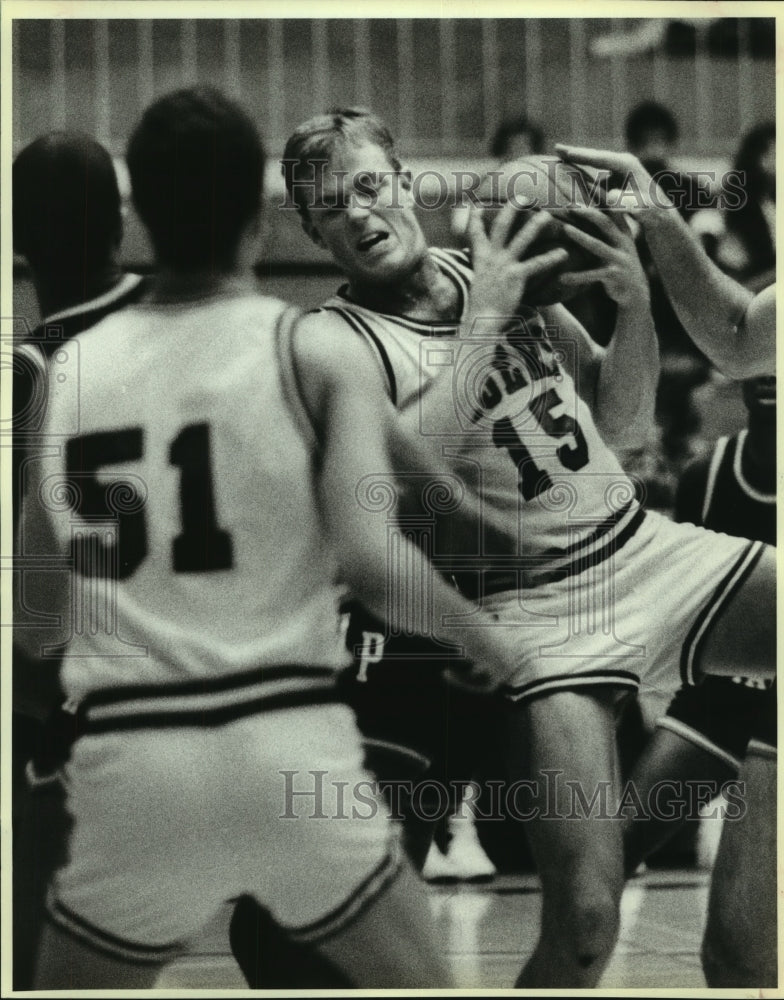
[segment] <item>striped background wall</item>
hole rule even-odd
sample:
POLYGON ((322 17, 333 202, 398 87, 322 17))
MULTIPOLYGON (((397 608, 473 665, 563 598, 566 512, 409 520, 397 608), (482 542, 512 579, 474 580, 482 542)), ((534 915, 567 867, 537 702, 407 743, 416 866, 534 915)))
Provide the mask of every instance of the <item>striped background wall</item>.
POLYGON ((333 104, 367 104, 387 118, 408 156, 480 155, 501 118, 524 112, 541 121, 549 137, 620 146, 625 115, 637 101, 650 97, 670 105, 682 125, 684 153, 701 157, 728 154, 748 127, 774 114, 774 60, 756 55, 750 19, 738 20, 738 50, 723 57, 710 53, 709 21, 698 31, 696 53, 683 56, 666 55, 666 49, 627 57, 596 55, 596 48, 647 23, 628 19, 256 20, 27 20, 14 23, 15 148, 50 128, 77 128, 89 131, 118 155, 139 112, 156 94, 197 80, 213 82, 243 100, 256 116, 271 153, 277 156, 289 131, 304 118, 333 104))
MULTIPOLYGON (((774 60, 761 52, 759 41, 773 39, 773 21, 726 20, 717 27, 734 26, 726 53, 718 56, 710 20, 697 31, 696 48, 687 55, 668 54, 666 44, 636 56, 599 55, 630 33, 651 28, 657 22, 631 19, 519 19, 51 20, 19 20, 13 24, 14 151, 45 131, 57 128, 79 129, 94 135, 119 159, 141 110, 158 94, 197 81, 215 84, 243 101, 258 122, 270 158, 263 258, 270 268, 327 265, 327 258, 305 238, 291 212, 273 211, 283 198, 277 159, 291 130, 304 119, 333 105, 358 103, 372 108, 389 122, 407 164, 413 169, 487 168, 487 143, 502 118, 525 113, 543 124, 549 150, 557 139, 622 147, 625 114, 640 100, 652 98, 669 105, 681 123, 680 159, 711 167, 725 165, 747 128, 774 115, 774 60)), ((150 264, 151 256, 145 233, 129 206, 122 257, 129 266, 150 264)), ((450 242, 448 211, 424 212, 423 226, 433 242, 450 242)))

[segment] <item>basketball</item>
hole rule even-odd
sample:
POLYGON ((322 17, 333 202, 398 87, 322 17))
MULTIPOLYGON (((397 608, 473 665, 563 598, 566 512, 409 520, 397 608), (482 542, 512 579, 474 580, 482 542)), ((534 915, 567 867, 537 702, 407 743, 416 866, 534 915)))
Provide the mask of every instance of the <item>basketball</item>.
MULTIPOLYGON (((545 210, 551 213, 551 220, 529 247, 526 256, 532 257, 560 247, 568 251, 568 259, 556 269, 531 278, 526 286, 525 299, 529 305, 546 305, 562 301, 579 293, 580 289, 571 289, 567 292, 559 286, 558 275, 567 272, 591 270, 599 266, 599 259, 564 235, 563 226, 566 221, 597 237, 602 238, 591 223, 577 215, 566 215, 569 209, 576 206, 599 206, 597 194, 602 188, 595 173, 564 162, 556 157, 530 156, 507 163, 486 175, 478 192, 484 212, 485 229, 489 233, 498 211, 511 199, 519 210, 509 235, 510 240, 530 218, 534 212, 545 210)), ((618 229, 628 233, 628 227, 623 213, 606 211, 618 229)))

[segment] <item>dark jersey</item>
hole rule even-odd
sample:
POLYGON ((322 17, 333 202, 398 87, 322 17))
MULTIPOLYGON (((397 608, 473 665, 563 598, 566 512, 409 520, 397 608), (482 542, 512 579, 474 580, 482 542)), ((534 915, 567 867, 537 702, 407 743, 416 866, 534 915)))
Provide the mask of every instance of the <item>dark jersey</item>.
POLYGON ((730 438, 720 438, 710 458, 695 463, 686 470, 678 487, 675 506, 675 516, 677 521, 687 521, 727 534, 762 541, 772 545, 776 545, 776 495, 763 493, 748 483, 742 473, 741 458, 747 431, 743 430, 730 438))

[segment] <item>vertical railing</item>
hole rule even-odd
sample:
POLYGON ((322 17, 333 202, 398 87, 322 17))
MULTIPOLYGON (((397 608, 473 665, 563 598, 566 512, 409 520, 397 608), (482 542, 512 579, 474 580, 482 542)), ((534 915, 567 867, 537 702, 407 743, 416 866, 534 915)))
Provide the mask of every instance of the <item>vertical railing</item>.
POLYGON ((398 96, 398 107, 401 138, 413 137, 414 132, 412 112, 415 105, 414 72, 415 68, 413 30, 413 24, 411 20, 401 19, 396 22, 397 44, 398 96))
MULTIPOLYGON (((627 97, 625 88, 626 80, 626 58, 613 52, 610 58, 611 102, 611 118, 613 125, 612 144, 617 148, 621 148, 625 145, 624 126, 627 110, 627 97)), ((617 18, 611 22, 613 33, 617 35, 623 31, 623 22, 617 18)))
POLYGON ((137 39, 138 53, 137 76, 137 91, 140 109, 146 107, 152 100, 154 93, 153 25, 151 20, 139 20, 137 24, 137 39))
POLYGON ((482 100, 485 147, 489 147, 498 119, 499 66, 497 21, 490 19, 482 19, 481 24, 482 62, 482 100))
POLYGON ((240 98, 242 89, 241 84, 240 27, 240 22, 236 20, 227 20, 223 22, 224 64, 224 85, 228 94, 235 98, 240 98))
POLYGON ((442 82, 441 101, 441 149, 445 151, 453 151, 457 134, 457 89, 455 68, 456 57, 455 25, 453 19, 441 19, 439 23, 439 56, 440 78, 442 82))
POLYGON ((197 26, 195 20, 179 21, 180 39, 181 73, 183 86, 190 86, 198 82, 197 37, 197 26))
POLYGON ((369 103, 371 90, 371 65, 370 26, 368 20, 356 20, 354 24, 354 103, 358 105, 365 105, 369 103))
POLYGON ((529 115, 535 119, 543 118, 543 97, 542 93, 543 73, 542 46, 542 29, 541 22, 536 19, 528 19, 525 26, 525 107, 529 115))
MULTIPOLYGON (((738 56, 715 59, 708 47, 707 23, 699 27, 696 55, 668 56, 663 46, 639 55, 610 55, 601 62, 610 84, 610 108, 600 113, 589 93, 594 58, 589 54, 590 37, 597 28, 586 19, 570 19, 565 48, 556 53, 554 66, 549 43, 552 31, 565 32, 547 20, 531 18, 519 23, 524 73, 516 92, 524 94, 523 111, 547 121, 550 89, 556 80, 570 132, 586 141, 623 143, 622 127, 633 95, 651 97, 696 123, 692 134, 684 138, 684 147, 705 155, 732 134, 746 132, 760 116, 759 68, 752 53, 749 21, 738 18, 738 56), (717 107, 714 102, 713 74, 723 73, 738 96, 730 108, 717 107), (687 95, 673 84, 675 67, 693 80, 694 94, 687 95), (652 73, 648 94, 635 87, 637 65, 652 73), (689 99, 694 115, 684 113, 689 99)), ((95 135, 104 145, 123 140, 131 124, 125 117, 149 104, 164 79, 181 79, 186 84, 202 78, 199 55, 203 32, 212 30, 192 19, 176 22, 174 55, 154 44, 157 21, 143 18, 130 27, 136 34, 136 62, 113 64, 110 47, 114 30, 108 20, 51 19, 36 26, 14 28, 13 59, 16 143, 25 142, 49 128, 62 128, 80 116, 78 102, 85 98, 94 109, 95 135), (118 66, 125 66, 134 99, 123 102, 121 119, 111 104, 118 66), (76 43, 93 47, 86 95, 74 91, 87 68, 74 73, 76 43), (34 120, 23 118, 29 108, 34 120)), ((458 24, 445 18, 438 22, 438 68, 417 66, 416 33, 425 27, 419 20, 398 19, 394 21, 395 44, 380 55, 373 50, 373 22, 356 18, 345 24, 352 39, 341 74, 336 73, 330 48, 330 23, 325 19, 310 21, 308 43, 314 108, 324 106, 339 75, 355 103, 372 104, 379 93, 388 95, 401 144, 444 155, 456 152, 464 101, 476 101, 482 121, 476 123, 486 143, 511 100, 499 92, 505 55, 500 21, 480 18, 472 22, 476 37, 476 75, 464 82, 457 68, 458 24), (429 80, 441 89, 430 98, 440 102, 440 123, 428 134, 418 135, 420 89, 429 80)), ((286 96, 294 82, 284 47, 286 22, 277 18, 257 21, 257 31, 267 39, 259 58, 258 93, 247 93, 253 74, 244 74, 242 20, 214 21, 216 54, 208 56, 229 94, 265 109, 265 132, 276 141, 287 132, 286 96)), ((611 18, 608 31, 624 32, 632 21, 611 18)), ((772 99, 765 93, 765 105, 772 108, 772 99)))
POLYGON ((50 95, 51 107, 51 124, 53 129, 64 129, 66 125, 66 82, 65 59, 65 22, 61 20, 51 20, 49 31, 49 49, 51 64, 50 95))
MULTIPOLYGON (((285 88, 281 86, 284 71, 283 48, 283 25, 280 20, 274 19, 267 22, 267 71, 266 94, 275 95, 275 99, 267 102, 269 135, 277 140, 281 136, 285 134, 285 88)), ((266 95, 252 95, 253 99, 262 98, 266 95)), ((249 95, 240 95, 247 99, 249 95)))
POLYGON ((323 19, 313 20, 311 27, 311 39, 313 74, 313 99, 315 107, 320 111, 328 98, 330 73, 329 62, 328 37, 328 29, 327 24, 323 19))
POLYGON ((93 43, 95 58, 95 76, 94 80, 95 94, 95 107, 96 139, 107 148, 111 148, 112 136, 112 126, 110 96, 109 25, 107 20, 96 20, 93 25, 93 43))
POLYGON ((569 23, 569 36, 570 40, 569 57, 569 67, 571 91, 570 114, 570 133, 573 139, 584 137, 587 119, 586 97, 588 88, 587 65, 586 55, 587 51, 587 42, 585 24, 581 19, 572 19, 569 23))

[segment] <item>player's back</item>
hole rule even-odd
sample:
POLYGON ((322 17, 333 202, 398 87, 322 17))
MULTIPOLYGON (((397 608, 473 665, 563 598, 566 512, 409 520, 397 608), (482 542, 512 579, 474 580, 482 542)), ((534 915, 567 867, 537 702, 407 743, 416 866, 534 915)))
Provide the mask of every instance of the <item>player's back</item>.
MULTIPOLYGON (((346 661, 338 628, 336 562, 321 527, 312 478, 313 445, 293 399, 285 345, 293 314, 279 301, 244 292, 186 304, 141 304, 109 318, 77 339, 79 392, 53 390, 49 430, 63 441, 60 456, 46 461, 43 487, 51 511, 58 506, 54 483, 65 478, 68 506, 52 512, 60 547, 73 546, 80 567, 75 577, 91 607, 92 621, 83 625, 77 613, 62 676, 68 695, 125 684, 158 684, 240 673, 271 665, 339 666, 346 661)), ((297 687, 306 682, 284 670, 280 685, 297 687)))

